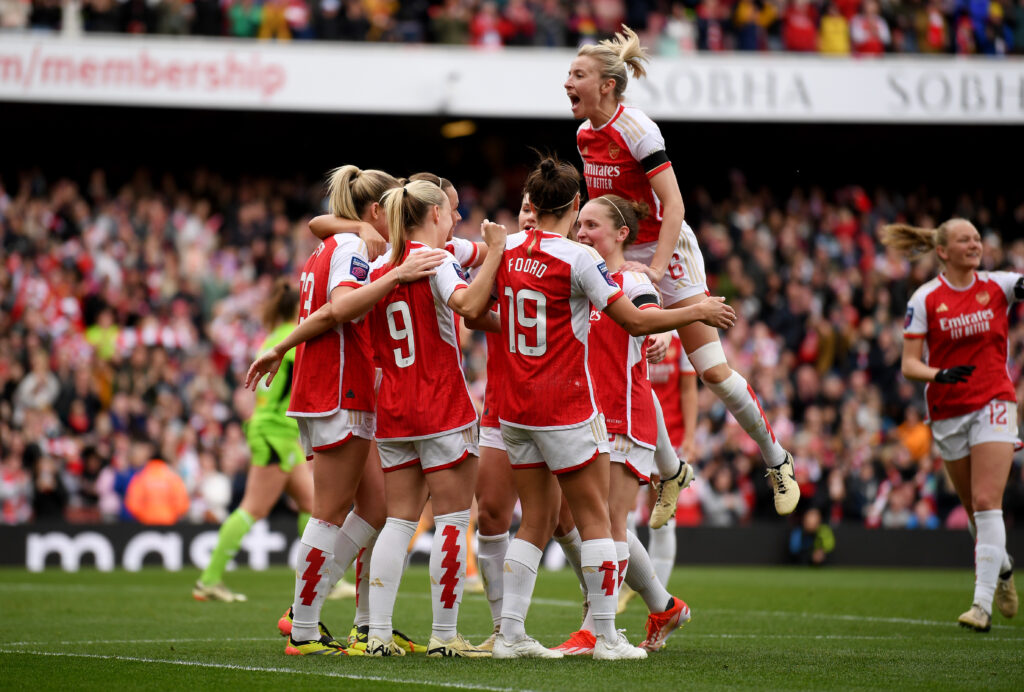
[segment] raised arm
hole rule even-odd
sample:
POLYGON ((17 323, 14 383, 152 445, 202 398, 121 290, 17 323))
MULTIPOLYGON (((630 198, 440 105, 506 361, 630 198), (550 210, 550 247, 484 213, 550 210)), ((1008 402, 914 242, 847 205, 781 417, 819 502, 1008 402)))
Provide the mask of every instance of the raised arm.
POLYGON ((684 204, 673 167, 669 167, 653 176, 650 180, 653 191, 661 203, 663 216, 655 253, 647 272, 653 282, 657 285, 666 272, 677 242, 684 219, 684 204))
POLYGON ((486 220, 482 223, 481 228, 488 250, 487 255, 476 276, 468 288, 457 290, 449 297, 448 304, 454 311, 467 318, 476 318, 482 315, 491 302, 491 294, 497 270, 502 258, 507 234, 505 227, 486 220))
POLYGON ((357 234, 367 247, 369 260, 372 261, 376 259, 386 251, 386 242, 371 224, 365 221, 348 219, 328 214, 313 217, 308 223, 310 230, 319 240, 324 240, 336 234, 343 233, 357 234))
POLYGON ((604 312, 633 336, 637 336, 673 330, 696 321, 701 321, 711 326, 722 329, 730 328, 735 322, 736 314, 732 307, 726 304, 723 296, 706 297, 703 301, 682 308, 659 310, 641 310, 635 307, 631 301, 619 299, 611 303, 605 308, 604 312))

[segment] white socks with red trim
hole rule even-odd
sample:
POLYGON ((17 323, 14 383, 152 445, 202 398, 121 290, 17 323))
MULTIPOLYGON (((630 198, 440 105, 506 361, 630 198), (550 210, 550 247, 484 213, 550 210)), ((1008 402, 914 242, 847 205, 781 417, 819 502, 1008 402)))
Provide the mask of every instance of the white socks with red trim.
MULTIPOLYGON (((1004 555, 1000 570, 1000 574, 1006 573, 1013 569, 1013 565, 1010 559, 1009 553, 1004 551, 1004 555)), ((972 538, 976 542, 977 540, 977 528, 975 525, 975 521, 973 517, 970 517, 968 524, 968 530, 972 538)))
POLYGON ((293 641, 305 641, 318 640, 320 637, 318 625, 323 604, 330 589, 331 577, 334 566, 334 548, 340 527, 312 517, 305 527, 297 556, 295 589, 292 610, 292 632, 291 637, 293 641))
POLYGON ((701 378, 704 383, 723 403, 741 426, 759 447, 766 465, 770 467, 777 467, 785 461, 785 451, 778 442, 769 424, 753 391, 743 377, 734 370, 731 375, 719 383, 711 383, 701 378))
POLYGON ((663 612, 672 598, 656 575, 651 559, 636 535, 631 532, 627 532, 630 565, 625 578, 625 582, 642 597, 650 612, 654 613, 663 612))
POLYGON ((608 642, 616 640, 615 619, 618 594, 618 568, 615 545, 611 538, 582 541, 581 561, 589 605, 588 617, 593 619, 593 631, 595 635, 604 635, 608 642))
POLYGON ((485 588, 485 594, 489 604, 494 626, 500 625, 501 617, 503 590, 503 565, 509 546, 509 534, 506 532, 499 535, 487 536, 478 533, 478 549, 477 556, 478 564, 485 588))
POLYGON ((408 546, 416 530, 418 522, 389 517, 379 535, 375 544, 369 570, 369 636, 375 636, 386 642, 392 640, 392 617, 399 584, 403 573, 408 546))
POLYGON ((336 537, 334 548, 334 564, 331 575, 330 588, 332 589, 343 576, 362 549, 376 536, 377 532, 374 528, 354 512, 349 512, 336 537))
POLYGON ((648 553, 655 573, 658 579, 666 588, 674 566, 677 546, 676 539, 676 524, 675 519, 671 517, 665 525, 658 529, 650 529, 650 535, 648 553))
POLYGON ((517 538, 511 541, 504 561, 504 582, 500 632, 509 643, 518 641, 526 636, 525 620, 529 607, 543 551, 529 542, 517 538))
POLYGON ((429 566, 433 618, 432 635, 446 642, 457 634, 458 615, 465 584, 468 524, 470 519, 470 509, 434 516, 435 528, 429 566))
POLYGON ((975 547, 975 568, 976 578, 973 604, 978 605, 990 614, 996 586, 1003 562, 1006 558, 1006 532, 1002 510, 975 511, 974 517, 977 533, 977 539, 975 547))
POLYGON ((376 533, 366 547, 361 550, 357 556, 355 564, 356 582, 356 605, 354 625, 358 627, 368 626, 370 617, 369 602, 369 569, 377 537, 376 533))

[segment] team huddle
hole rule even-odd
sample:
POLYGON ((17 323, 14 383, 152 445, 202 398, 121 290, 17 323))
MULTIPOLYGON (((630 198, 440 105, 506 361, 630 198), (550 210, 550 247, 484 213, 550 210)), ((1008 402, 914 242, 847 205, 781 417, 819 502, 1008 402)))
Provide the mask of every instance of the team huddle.
MULTIPOLYGON (((643 77, 645 56, 633 31, 579 50, 564 85, 575 117, 584 121, 576 135, 584 173, 554 156, 543 157, 525 183, 517 233, 485 220, 480 244, 453 237, 459 198, 450 181, 429 172, 399 180, 382 171, 342 166, 329 177, 330 214, 314 219, 310 227, 323 241, 303 267, 298 298, 298 326, 275 339, 249 369, 245 386, 272 385, 285 357, 294 350, 288 415, 296 420, 304 455, 313 461, 311 517, 301 532, 293 604, 279 622, 288 654, 393 656, 422 651, 432 657, 552 658, 584 654, 601 660, 644 659, 691 617, 688 605, 665 589, 669 568, 657 567, 627 524, 641 485, 657 487, 650 528, 672 527, 678 493, 693 480, 693 470, 679 455, 681 425, 674 413, 670 430, 647 368, 673 348, 760 447, 778 514, 790 514, 800 501, 791 456, 778 442, 751 386, 727 362, 716 330, 731 327, 737 315, 721 298, 709 296, 697 238, 684 220, 683 200, 659 129, 642 111, 622 105, 628 70, 643 77), (548 649, 527 634, 526 620, 543 549, 553 537, 562 546, 584 592, 584 620, 564 644, 548 649), (433 623, 427 647, 414 643, 393 627, 394 607, 409 544, 429 497, 435 528, 429 566, 433 623), (466 641, 458 630, 474 497, 479 507, 479 564, 494 624, 493 635, 477 646, 466 641), (355 560, 359 598, 351 635, 339 643, 319 621, 324 599, 355 560), (487 333, 487 386, 479 417, 462 373, 459 325, 487 333), (625 585, 642 598, 649 611, 645 638, 635 647, 614 625, 619 592, 625 585), (517 499, 523 515, 514 538, 508 535, 517 499)), ((974 604, 983 611, 964 625, 986 630, 994 591, 1008 599, 1005 550, 984 552, 996 518, 988 506, 977 511, 979 554, 986 556, 985 584, 974 604)), ((909 375, 944 383, 947 371, 926 367, 909 375)), ((1002 417, 1011 416, 1012 387, 1000 397, 1002 417)), ((920 313, 909 336, 928 331, 920 313)))

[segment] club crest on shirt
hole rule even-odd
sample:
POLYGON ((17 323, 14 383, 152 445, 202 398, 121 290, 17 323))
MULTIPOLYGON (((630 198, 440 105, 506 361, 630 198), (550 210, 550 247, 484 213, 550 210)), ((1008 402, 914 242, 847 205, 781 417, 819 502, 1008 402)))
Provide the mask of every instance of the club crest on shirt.
POLYGON ((605 262, 600 262, 598 265, 598 269, 606 281, 611 287, 618 288, 618 284, 612 279, 608 272, 607 267, 605 262))
POLYGON ((350 274, 356 279, 360 281, 365 281, 369 272, 369 265, 362 259, 358 257, 352 257, 350 267, 350 274))
POLYGON ((914 309, 913 307, 908 307, 904 323, 904 329, 909 328, 913 321, 914 309))
POLYGON ((582 151, 581 153, 584 157, 585 156, 589 155, 589 146, 585 146, 582 151))
POLYGON ((949 310, 948 306, 944 303, 941 303, 936 310, 936 314, 937 313, 947 312, 949 310))
POLYGON ((614 143, 610 143, 608 149, 608 154, 610 159, 616 159, 621 151, 620 147, 614 143))
POLYGON ((975 295, 976 300, 982 305, 986 305, 990 300, 990 294, 987 292, 980 292, 975 295))

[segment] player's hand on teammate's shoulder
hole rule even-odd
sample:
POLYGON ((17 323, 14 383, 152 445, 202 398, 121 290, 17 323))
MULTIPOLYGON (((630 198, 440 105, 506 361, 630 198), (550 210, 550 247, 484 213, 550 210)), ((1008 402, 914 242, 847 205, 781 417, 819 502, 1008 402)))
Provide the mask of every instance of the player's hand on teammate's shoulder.
POLYGON ((494 250, 503 249, 506 243, 507 233, 505 226, 490 221, 486 219, 481 224, 481 232, 484 240, 487 245, 489 250, 494 250))
POLYGON ((264 375, 267 375, 267 385, 270 385, 282 362, 282 356, 277 354, 275 350, 271 349, 258 357, 250 366, 247 372, 244 384, 245 388, 255 391, 264 375))
POLYGON ((639 262, 627 260, 620 267, 618 271, 623 272, 632 272, 642 274, 647 274, 649 267, 645 264, 639 262))
POLYGON ((443 250, 436 249, 430 251, 411 253, 405 261, 395 269, 397 278, 400 283, 410 283, 436 274, 436 268, 443 263, 447 255, 443 250))
POLYGON ((720 296, 708 296, 702 302, 695 304, 702 309, 703 315, 699 320, 709 325, 721 329, 726 329, 732 327, 736 320, 736 314, 734 309, 725 302, 725 298, 720 296))
POLYGON ((387 243, 371 224, 364 222, 360 224, 359 236, 366 246, 368 259, 372 262, 387 251, 387 243))

